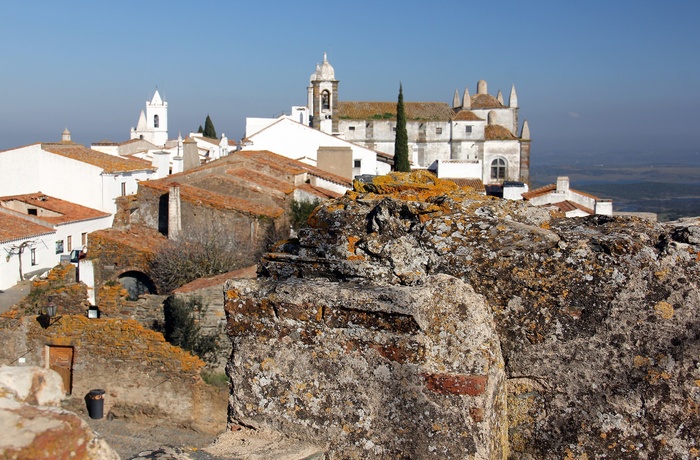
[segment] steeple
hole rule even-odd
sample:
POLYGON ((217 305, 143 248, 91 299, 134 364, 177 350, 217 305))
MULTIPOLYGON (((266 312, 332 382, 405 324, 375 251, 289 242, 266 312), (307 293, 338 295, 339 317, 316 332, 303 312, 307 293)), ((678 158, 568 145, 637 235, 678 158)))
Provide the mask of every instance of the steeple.
POLYGON ((455 89, 453 100, 452 108, 455 109, 460 108, 462 105, 460 101, 459 94, 457 89, 455 89))
POLYGON ((468 88, 465 88, 463 97, 462 102, 462 108, 470 110, 471 108, 471 98, 469 93, 468 88))
POLYGON ((513 84, 512 87, 510 94, 509 101, 509 107, 512 108, 518 108, 518 101, 516 92, 515 87, 513 84))
POLYGON ((163 101, 157 89, 157 87, 154 94, 154 95, 150 103, 152 105, 163 105, 163 101))
POLYGON ((529 126, 527 120, 524 120, 524 121, 521 132, 521 136, 520 136, 522 140, 530 140, 530 133, 529 126))

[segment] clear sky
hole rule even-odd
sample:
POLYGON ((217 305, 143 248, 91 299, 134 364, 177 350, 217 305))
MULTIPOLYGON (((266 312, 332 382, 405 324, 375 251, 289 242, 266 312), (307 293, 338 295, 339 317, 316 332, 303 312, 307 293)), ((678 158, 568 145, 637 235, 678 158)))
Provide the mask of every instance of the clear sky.
POLYGON ((219 1, 42 1, 4 2, 0 10, 0 150, 41 141, 56 141, 67 126, 76 142, 87 144, 105 139, 124 142, 156 87, 169 105, 169 137, 196 130, 209 113, 218 132, 238 140, 244 133, 245 117, 272 117, 304 103, 309 77, 326 52, 335 69, 341 100, 395 100, 402 81, 406 101, 439 101, 451 104, 454 90, 476 92, 476 81, 486 79, 493 95, 501 88, 507 101, 511 85, 515 83, 520 105, 520 120, 528 119, 533 141, 533 160, 538 152, 567 155, 575 152, 657 151, 661 154, 700 149, 700 0, 480 1, 355 0, 350 2, 261 1, 257 2, 219 1))

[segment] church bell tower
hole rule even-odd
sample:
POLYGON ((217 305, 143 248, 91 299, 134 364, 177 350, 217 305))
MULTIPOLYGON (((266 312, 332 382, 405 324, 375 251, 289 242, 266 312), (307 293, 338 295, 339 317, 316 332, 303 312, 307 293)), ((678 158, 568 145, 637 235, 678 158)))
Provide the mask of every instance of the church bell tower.
POLYGON ((316 66, 316 71, 310 76, 310 85, 308 88, 307 105, 312 116, 311 125, 314 128, 330 134, 338 132, 337 106, 338 108, 338 80, 335 79, 334 70, 328 61, 325 52, 322 64, 316 66))

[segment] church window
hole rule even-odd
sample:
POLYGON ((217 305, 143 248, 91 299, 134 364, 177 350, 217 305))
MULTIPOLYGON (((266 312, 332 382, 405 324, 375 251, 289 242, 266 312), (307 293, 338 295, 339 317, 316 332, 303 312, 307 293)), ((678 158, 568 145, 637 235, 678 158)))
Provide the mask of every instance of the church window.
POLYGON ((472 133, 472 127, 471 125, 467 125, 465 128, 465 132, 468 133, 472 133))
POLYGON ((436 134, 440 135, 441 133, 442 135, 442 127, 438 127, 437 129, 436 127, 436 134))
POLYGON ((325 89, 322 93, 322 109, 325 110, 330 110, 330 93, 326 90, 325 89))
POLYGON ((158 115, 154 115, 154 128, 159 128, 159 117, 158 115))
POLYGON ((491 166, 491 180, 504 180, 506 175, 506 163, 504 159, 499 158, 492 161, 491 166))

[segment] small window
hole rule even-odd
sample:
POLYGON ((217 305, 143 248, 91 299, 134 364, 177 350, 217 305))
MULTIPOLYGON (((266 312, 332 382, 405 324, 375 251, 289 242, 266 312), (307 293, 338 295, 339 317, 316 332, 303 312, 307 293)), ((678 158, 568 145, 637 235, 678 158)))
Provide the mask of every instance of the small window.
POLYGON ((27 211, 28 215, 32 215, 37 216, 38 210, 35 208, 29 208, 27 211))
POLYGON ((494 160, 491 164, 491 179, 496 180, 504 180, 506 176, 506 164, 504 159, 499 158, 494 160))
POLYGON ((33 266, 37 265, 36 256, 36 250, 35 248, 31 248, 30 253, 31 265, 33 266))
POLYGON ((64 241, 62 240, 57 240, 55 243, 55 253, 58 254, 62 254, 64 251, 64 241))
POLYGON ((121 185, 121 196, 126 196, 126 182, 122 182, 121 185))
POLYGON ((86 246, 87 244, 87 232, 85 232, 81 234, 81 244, 82 246, 86 246))
POLYGON ((442 129, 443 128, 440 127, 436 128, 436 134, 440 135, 441 133, 442 135, 442 129))
POLYGON ((466 127, 465 125, 465 132, 468 133, 472 133, 472 127, 471 125, 467 125, 466 127))
POLYGON ((350 126, 349 129, 351 131, 355 131, 355 126, 350 126))
POLYGON ((354 160, 354 168, 360 168, 361 166, 361 160, 354 160))
POLYGON ((159 128, 159 117, 158 115, 154 115, 154 128, 159 128))
POLYGON ((397 128, 395 127, 393 127, 393 132, 396 132, 397 130, 397 128))
POLYGON ((67 250, 69 253, 72 249, 72 236, 67 236, 66 242, 67 246, 67 250))

